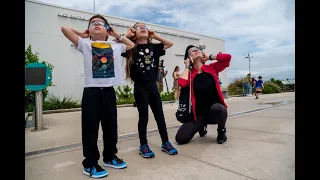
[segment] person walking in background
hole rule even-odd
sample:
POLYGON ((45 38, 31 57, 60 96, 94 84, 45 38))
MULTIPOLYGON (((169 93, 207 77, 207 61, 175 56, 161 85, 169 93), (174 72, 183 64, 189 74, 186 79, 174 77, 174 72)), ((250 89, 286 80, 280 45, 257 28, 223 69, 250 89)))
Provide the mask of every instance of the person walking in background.
POLYGON ((174 69, 172 76, 173 74, 173 82, 174 96, 177 103, 178 103, 180 94, 180 87, 178 83, 179 75, 180 77, 179 72, 179 66, 176 66, 174 69))
POLYGON ((263 84, 262 76, 259 76, 258 79, 255 84, 255 93, 256 99, 259 99, 259 95, 261 94, 264 87, 263 84))
POLYGON ((252 88, 250 83, 251 81, 251 74, 249 74, 251 73, 247 74, 247 76, 243 78, 243 84, 244 92, 244 96, 252 96, 252 88))
POLYGON ((161 60, 159 64, 158 70, 159 69, 158 73, 157 82, 158 89, 160 94, 163 92, 163 79, 164 79, 168 72, 168 70, 164 68, 163 64, 163 60, 161 60))
POLYGON ((254 92, 253 91, 255 91, 255 87, 254 89, 256 81, 255 77, 252 77, 251 81, 252 93, 253 96, 254 92))

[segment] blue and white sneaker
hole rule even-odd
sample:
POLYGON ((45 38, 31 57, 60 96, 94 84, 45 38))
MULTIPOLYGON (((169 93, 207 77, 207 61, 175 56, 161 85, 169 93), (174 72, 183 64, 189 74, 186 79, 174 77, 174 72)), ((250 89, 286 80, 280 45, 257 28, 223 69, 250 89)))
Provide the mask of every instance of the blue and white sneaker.
POLYGON ((92 168, 84 168, 83 173, 83 174, 93 178, 102 178, 108 175, 108 172, 100 166, 97 164, 92 168))
POLYGON ((147 144, 140 146, 139 154, 143 157, 146 158, 151 158, 155 157, 155 156, 154 152, 152 152, 148 145, 149 144, 147 144))
POLYGON ((116 155, 115 158, 111 161, 105 161, 104 164, 105 167, 111 167, 117 169, 123 169, 127 167, 127 163, 124 161, 122 160, 124 159, 119 159, 116 155))
POLYGON ((177 149, 174 148, 170 142, 166 142, 164 143, 163 143, 161 148, 162 150, 163 151, 169 154, 169 155, 173 155, 178 154, 178 153, 177 149))

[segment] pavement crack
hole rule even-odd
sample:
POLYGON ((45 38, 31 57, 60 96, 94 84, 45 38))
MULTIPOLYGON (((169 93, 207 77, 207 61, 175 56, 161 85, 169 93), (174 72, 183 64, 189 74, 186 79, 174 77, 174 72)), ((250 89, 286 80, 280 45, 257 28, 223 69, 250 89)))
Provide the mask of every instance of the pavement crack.
MULTIPOLYGON (((245 175, 227 168, 216 165, 205 161, 194 158, 194 157, 183 154, 182 155, 179 151, 178 155, 183 156, 190 159, 206 164, 210 166, 211 166, 227 171, 241 176, 254 180, 258 180, 258 179, 245 175)), ((162 148, 158 145, 154 145, 156 144, 148 143, 154 146, 162 148)))

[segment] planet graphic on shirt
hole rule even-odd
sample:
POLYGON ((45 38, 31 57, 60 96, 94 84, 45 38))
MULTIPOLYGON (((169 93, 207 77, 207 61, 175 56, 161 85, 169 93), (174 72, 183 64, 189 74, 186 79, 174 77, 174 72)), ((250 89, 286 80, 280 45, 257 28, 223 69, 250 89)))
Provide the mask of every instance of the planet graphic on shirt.
POLYGON ((102 57, 101 60, 102 63, 106 63, 107 62, 107 58, 106 57, 102 57))

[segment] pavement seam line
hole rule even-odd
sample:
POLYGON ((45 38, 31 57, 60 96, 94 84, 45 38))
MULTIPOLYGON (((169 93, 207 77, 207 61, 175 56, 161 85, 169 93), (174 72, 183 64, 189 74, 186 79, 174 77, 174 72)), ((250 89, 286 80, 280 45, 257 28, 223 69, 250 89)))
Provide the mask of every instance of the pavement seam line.
MULTIPOLYGON (((37 150, 25 153, 25 157, 41 154, 48 153, 56 151, 68 149, 75 148, 82 146, 82 143, 80 142, 78 143, 77 143, 65 145, 54 147, 37 150)), ((280 106, 284 106, 289 105, 295 103, 291 101, 286 102, 288 103, 282 104, 281 104, 259 108, 247 111, 237 112, 239 113, 234 113, 230 115, 232 117, 228 117, 228 119, 237 118, 235 117, 245 116, 254 113, 268 110, 279 107, 280 106)), ((138 132, 134 132, 132 133, 123 134, 117 137, 120 139, 118 140, 123 139, 121 140, 130 138, 131 140, 130 136, 133 136, 133 140, 135 138, 137 138, 138 132)), ((170 130, 174 130, 180 127, 182 125, 180 124, 178 125, 168 126, 167 128, 167 132, 170 128, 170 130)), ((152 133, 159 130, 156 127, 155 129, 151 129, 146 132, 151 133, 152 133)), ((102 138, 100 138, 99 140, 98 138, 98 143, 102 143, 102 138)))

